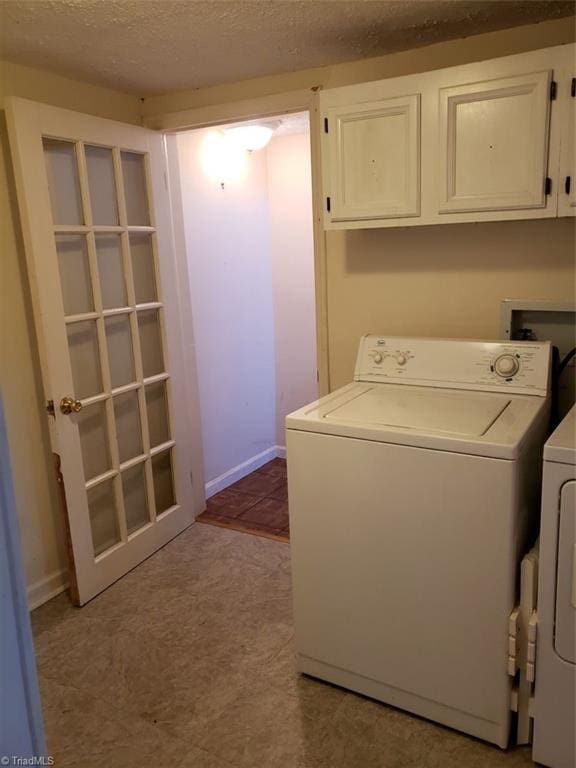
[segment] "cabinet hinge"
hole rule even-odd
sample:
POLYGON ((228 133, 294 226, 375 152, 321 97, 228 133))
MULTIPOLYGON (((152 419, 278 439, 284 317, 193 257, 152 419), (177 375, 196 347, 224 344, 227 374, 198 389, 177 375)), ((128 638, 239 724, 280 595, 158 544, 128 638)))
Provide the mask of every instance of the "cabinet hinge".
POLYGON ((552 191, 552 180, 549 176, 545 178, 545 183, 544 192, 546 196, 550 195, 552 191))
POLYGON ((328 197, 326 199, 326 207, 328 212, 332 211, 331 210, 331 199, 332 198, 328 197))
POLYGON ((571 176, 566 176, 565 181, 565 192, 567 195, 570 194, 571 184, 571 176))
POLYGON ((576 97, 576 77, 573 77, 571 81, 571 95, 572 97, 576 97))
POLYGON ((550 100, 555 100, 557 97, 557 82, 553 80, 550 83, 550 100))
POLYGON ((324 132, 327 133, 329 132, 328 119, 326 116, 324 119, 324 132))

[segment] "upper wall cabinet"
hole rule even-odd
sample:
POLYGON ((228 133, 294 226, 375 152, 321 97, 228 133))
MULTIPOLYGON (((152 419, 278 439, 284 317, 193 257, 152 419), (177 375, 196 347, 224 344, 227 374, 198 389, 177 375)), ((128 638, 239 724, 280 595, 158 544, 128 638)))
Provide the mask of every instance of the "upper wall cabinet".
POLYGON ((440 129, 441 187, 439 210, 443 212, 461 211, 474 212, 545 207, 548 154, 548 137, 551 70, 531 74, 442 88, 439 93, 440 115, 440 129))
POLYGON ((321 92, 323 193, 325 202, 324 223, 328 229, 404 226, 461 222, 550 217, 575 214, 574 101, 568 104, 575 45, 557 47, 453 68, 334 89, 321 92))
POLYGON ((419 215, 420 205, 420 98, 419 93, 400 97, 328 109, 324 124, 327 140, 332 181, 330 198, 328 203, 333 221, 389 218, 419 215))

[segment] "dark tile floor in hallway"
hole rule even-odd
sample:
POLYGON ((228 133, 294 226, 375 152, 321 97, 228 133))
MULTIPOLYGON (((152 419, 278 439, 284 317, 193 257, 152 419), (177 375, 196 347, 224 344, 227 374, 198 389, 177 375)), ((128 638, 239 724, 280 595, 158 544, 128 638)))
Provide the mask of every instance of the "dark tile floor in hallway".
POLYGON ((289 540, 288 502, 286 464, 284 459, 277 458, 207 500, 207 509, 198 518, 198 522, 207 523, 284 541, 289 540))
POLYGON ((65 593, 33 612, 32 619, 48 747, 57 768, 369 768, 534 768, 528 747, 504 751, 410 715, 297 673, 294 654, 289 546, 283 543, 207 525, 195 524, 80 610, 71 606, 65 593))

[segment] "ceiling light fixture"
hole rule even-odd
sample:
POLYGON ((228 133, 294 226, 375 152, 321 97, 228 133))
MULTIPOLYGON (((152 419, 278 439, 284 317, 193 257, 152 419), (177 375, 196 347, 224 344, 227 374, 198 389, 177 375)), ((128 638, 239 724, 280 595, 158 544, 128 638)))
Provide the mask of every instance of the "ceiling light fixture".
POLYGON ((268 144, 271 139, 274 132, 279 125, 278 121, 274 122, 268 122, 265 124, 255 124, 241 125, 225 129, 226 137, 239 148, 250 152, 262 149, 268 144))

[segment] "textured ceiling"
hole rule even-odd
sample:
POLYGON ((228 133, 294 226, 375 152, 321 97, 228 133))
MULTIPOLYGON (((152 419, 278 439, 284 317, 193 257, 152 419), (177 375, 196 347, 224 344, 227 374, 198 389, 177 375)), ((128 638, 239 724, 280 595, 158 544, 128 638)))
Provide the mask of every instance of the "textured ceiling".
POLYGON ((295 112, 276 116, 270 119, 265 118, 256 120, 240 121, 225 124, 218 126, 214 126, 215 129, 222 130, 229 128, 255 124, 262 125, 270 124, 274 129, 274 137, 281 136, 299 134, 307 134, 310 130, 310 118, 308 112, 295 112))
POLYGON ((425 45, 445 40, 569 15, 575 11, 572 0, 315 0, 38 0, 0 0, 0 55, 10 61, 140 95, 194 88, 364 58, 425 45))

